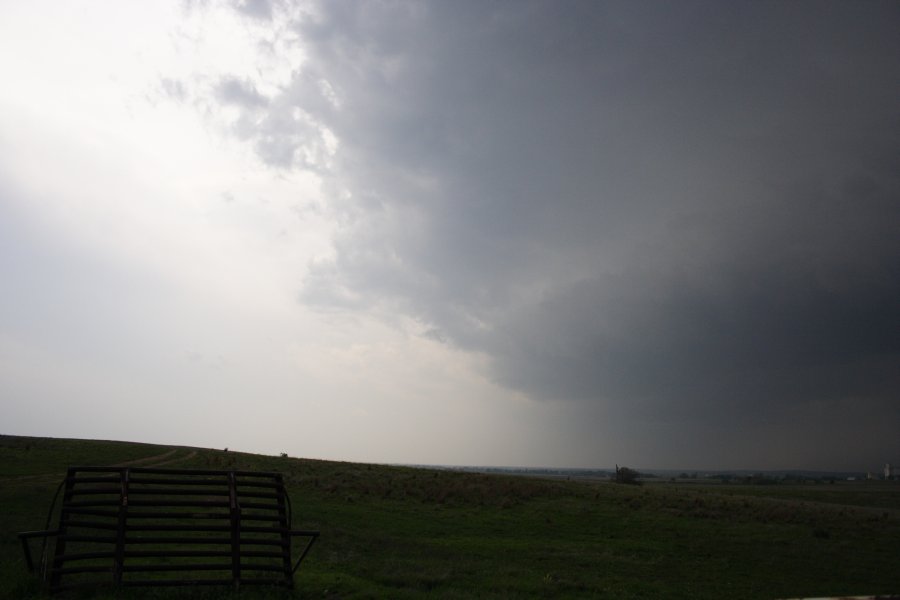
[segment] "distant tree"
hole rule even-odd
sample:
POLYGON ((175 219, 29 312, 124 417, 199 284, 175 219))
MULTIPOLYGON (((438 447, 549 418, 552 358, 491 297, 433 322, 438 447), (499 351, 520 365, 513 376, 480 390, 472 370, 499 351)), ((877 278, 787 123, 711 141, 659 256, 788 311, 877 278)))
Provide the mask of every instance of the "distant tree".
POLYGON ((620 467, 616 465, 615 481, 618 483, 636 485, 641 485, 637 478, 641 475, 636 471, 626 467, 620 467))
POLYGON ((281 452, 280 456, 283 458, 287 458, 288 456, 289 455, 285 452, 281 452))

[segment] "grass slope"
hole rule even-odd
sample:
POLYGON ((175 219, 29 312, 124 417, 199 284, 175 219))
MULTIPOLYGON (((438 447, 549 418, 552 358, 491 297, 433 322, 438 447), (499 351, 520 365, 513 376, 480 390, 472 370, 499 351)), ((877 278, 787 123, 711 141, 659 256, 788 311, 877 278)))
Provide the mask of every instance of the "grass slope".
MULTIPOLYGON (((321 529, 322 537, 298 572, 294 592, 241 590, 240 597, 451 598, 583 597, 598 598, 765 598, 900 593, 900 486, 881 482, 812 486, 703 486, 661 483, 639 487, 295 459, 210 450, 109 442, 0 436, 0 598, 43 598, 44 593, 25 569, 16 531, 42 528, 52 496, 67 464, 164 464, 177 467, 277 470, 284 474, 294 503, 294 527, 321 529)), ((115 597, 218 598, 231 592, 221 589, 132 592, 115 597)))

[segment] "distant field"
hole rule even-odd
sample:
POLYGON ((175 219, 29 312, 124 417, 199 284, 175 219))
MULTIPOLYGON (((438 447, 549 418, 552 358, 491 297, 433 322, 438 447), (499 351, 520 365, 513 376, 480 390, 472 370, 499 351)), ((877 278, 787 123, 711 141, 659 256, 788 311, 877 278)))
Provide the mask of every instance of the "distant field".
MULTIPOLYGON (((900 486, 882 482, 857 482, 832 485, 756 486, 655 483, 638 487, 599 482, 581 482, 272 457, 213 450, 124 443, 0 436, 0 598, 42 598, 46 596, 25 569, 16 531, 43 528, 47 509, 67 464, 166 464, 176 467, 265 469, 284 473, 294 504, 294 527, 321 529, 322 537, 297 574, 294 594, 271 590, 241 592, 241 598, 332 597, 355 598, 523 598, 527 597, 642 598, 771 598, 900 593, 900 486)), ((117 596, 126 598, 219 598, 231 590, 135 592, 117 596)))

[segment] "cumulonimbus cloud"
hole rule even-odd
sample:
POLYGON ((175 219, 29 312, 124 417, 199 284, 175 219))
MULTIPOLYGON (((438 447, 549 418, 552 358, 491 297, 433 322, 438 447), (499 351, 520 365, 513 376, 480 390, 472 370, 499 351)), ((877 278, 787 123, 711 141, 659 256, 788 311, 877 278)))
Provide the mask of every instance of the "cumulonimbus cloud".
POLYGON ((291 25, 309 57, 291 83, 266 105, 252 132, 262 159, 279 168, 292 167, 305 144, 323 148, 323 130, 340 143, 322 172, 343 225, 332 258, 313 267, 302 296, 308 304, 388 308, 419 319, 442 341, 490 355, 494 379, 537 398, 641 406, 660 415, 708 413, 749 414, 792 403, 853 398, 880 408, 900 390, 896 362, 900 355, 900 179, 897 174, 900 43, 892 28, 897 8, 887 4, 772 5, 585 3, 396 3, 384 5, 324 2, 291 25))

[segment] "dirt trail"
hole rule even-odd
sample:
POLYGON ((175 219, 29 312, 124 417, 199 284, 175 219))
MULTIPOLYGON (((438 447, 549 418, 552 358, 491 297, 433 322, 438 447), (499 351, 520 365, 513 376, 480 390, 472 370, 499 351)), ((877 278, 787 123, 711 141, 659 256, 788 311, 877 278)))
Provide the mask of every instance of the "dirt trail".
MULTIPOLYGON (((197 455, 197 450, 192 450, 181 456, 172 456, 177 454, 181 448, 174 448, 166 452, 160 454, 122 462, 113 464, 106 466, 115 467, 137 466, 144 467, 154 467, 167 465, 191 459, 197 455)), ((45 480, 50 481, 57 481, 61 478, 67 476, 65 471, 40 474, 16 476, 2 479, 4 485, 18 484, 29 482, 37 482, 45 480)))
POLYGON ((34 475, 27 475, 13 476, 0 480, 5 485, 9 485, 19 483, 23 483, 31 481, 35 481, 55 479, 57 480, 61 477, 65 477, 65 472, 55 472, 53 473, 49 473, 34 475))
POLYGON ((154 467, 158 467, 167 465, 188 460, 198 455, 196 450, 191 450, 188 454, 169 460, 152 464, 153 465, 140 465, 143 466, 154 467))
POLYGON ((161 454, 113 464, 108 466, 118 467, 131 466, 150 466, 145 463, 152 463, 155 465, 157 461, 164 460, 176 453, 179 450, 176 448, 161 454))

